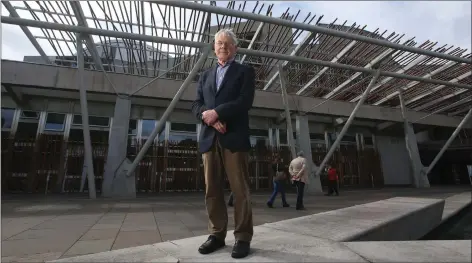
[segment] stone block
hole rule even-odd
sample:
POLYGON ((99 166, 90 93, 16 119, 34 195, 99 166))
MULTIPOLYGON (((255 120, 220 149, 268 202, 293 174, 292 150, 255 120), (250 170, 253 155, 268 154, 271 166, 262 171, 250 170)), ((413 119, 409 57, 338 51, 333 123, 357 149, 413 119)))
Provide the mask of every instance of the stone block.
POLYGON ((381 242, 355 242, 343 243, 351 250, 365 258, 370 262, 444 262, 460 262, 467 263, 471 262, 471 240, 438 240, 436 241, 403 241, 381 242))

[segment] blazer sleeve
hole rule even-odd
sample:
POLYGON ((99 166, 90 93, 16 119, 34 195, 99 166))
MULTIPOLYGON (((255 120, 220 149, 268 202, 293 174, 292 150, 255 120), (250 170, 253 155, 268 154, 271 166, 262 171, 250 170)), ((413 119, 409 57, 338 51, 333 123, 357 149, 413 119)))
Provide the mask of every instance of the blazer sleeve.
POLYGON ((204 101, 203 92, 203 85, 205 82, 206 76, 206 72, 203 72, 201 75, 197 84, 197 90, 196 99, 193 101, 192 106, 192 112, 197 119, 201 121, 202 119, 202 113, 208 109, 205 105, 204 101))
POLYGON ((243 83, 239 95, 235 100, 219 105, 214 109, 217 113, 220 120, 226 121, 234 116, 246 113, 251 109, 254 100, 255 88, 255 70, 251 67, 245 67, 243 83))

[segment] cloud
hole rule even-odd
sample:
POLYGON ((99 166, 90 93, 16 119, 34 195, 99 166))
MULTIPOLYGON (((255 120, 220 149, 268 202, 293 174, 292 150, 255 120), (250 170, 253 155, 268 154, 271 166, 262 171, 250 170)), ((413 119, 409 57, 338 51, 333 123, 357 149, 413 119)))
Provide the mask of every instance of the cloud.
POLYGON ((381 32, 388 29, 388 32, 396 32, 401 34, 405 34, 405 39, 416 37, 417 42, 422 43, 428 40, 435 42, 437 40, 439 46, 447 44, 469 49, 470 51, 471 43, 471 2, 467 1, 379 1, 372 2, 367 1, 318 1, 314 2, 308 2, 296 3, 296 5, 303 6, 303 10, 314 10, 317 14, 324 15, 323 21, 330 22, 337 18, 341 23, 347 20, 349 24, 356 23, 362 25, 367 25, 366 29, 372 31, 379 28, 381 32))
MULTIPOLYGON (((437 47, 447 44, 471 50, 471 2, 467 1, 369 1, 324 1, 302 2, 274 1, 274 2, 260 2, 258 9, 264 3, 266 9, 269 4, 274 3, 273 16, 278 18, 288 7, 293 15, 300 9, 298 21, 302 21, 309 12, 318 16, 324 15, 321 23, 329 23, 338 18, 338 23, 342 23, 347 20, 347 26, 355 22, 359 25, 367 25, 366 29, 372 31, 378 28, 381 32, 385 31, 405 34, 404 40, 416 36, 416 41, 420 44, 427 40, 439 42, 437 47)), ((18 26, 2 24, 2 59, 23 60, 24 55, 39 55, 18 26)), ((47 55, 55 55, 54 51, 47 41, 39 39, 39 41, 47 55)), ((154 16, 162 27, 163 20, 156 6, 154 10, 154 16)), ((149 9, 145 9, 145 20, 147 24, 151 24, 151 15, 149 9)), ((255 6, 255 2, 247 1, 245 10, 251 12, 255 6)), ((93 2, 92 7, 99 17, 103 17, 101 10, 93 2)), ((91 16, 88 5, 83 3, 82 7, 86 16, 91 16)), ((31 15, 24 11, 19 10, 20 16, 31 19, 31 15)), ((33 35, 43 35, 40 29, 31 28, 33 35)), ((171 27, 175 27, 174 22, 174 15, 168 21, 171 27)), ((227 2, 217 2, 219 7, 226 7, 227 2)), ((2 6, 2 15, 9 15, 8 11, 2 6)), ((22 3, 11 2, 16 6, 23 6, 22 3)), ((176 19, 181 19, 177 8, 176 19)), ((32 7, 38 8, 35 3, 29 2, 32 7)), ((187 11, 188 19, 192 18, 189 11, 187 11)), ((146 29, 146 34, 151 34, 150 29, 146 29)), ((137 28, 133 26, 133 31, 137 32, 137 28)), ((116 19, 113 9, 112 17, 116 19)), ((64 42, 60 47, 66 48, 64 42)), ((98 41, 98 37, 94 36, 94 40, 98 41)), ((240 3, 236 2, 236 9, 240 3)), ((187 39, 192 38, 189 33, 187 39)), ((187 24, 192 22, 187 19, 187 24)))

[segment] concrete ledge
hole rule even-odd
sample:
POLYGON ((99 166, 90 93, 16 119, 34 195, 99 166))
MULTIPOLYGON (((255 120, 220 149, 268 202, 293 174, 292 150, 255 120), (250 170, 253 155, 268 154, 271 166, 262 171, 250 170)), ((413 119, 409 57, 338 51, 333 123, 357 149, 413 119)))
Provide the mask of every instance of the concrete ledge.
MULTIPOLYGON (((376 247, 387 249, 384 242, 356 242, 357 245, 349 246, 353 243, 341 243, 340 241, 360 240, 370 238, 377 240, 413 239, 419 238, 430 231, 440 223, 445 201, 443 200, 418 198, 393 198, 380 201, 298 218, 258 226, 254 228, 255 235, 251 245, 252 251, 250 257, 240 260, 235 260, 230 257, 234 236, 230 230, 226 238, 227 247, 210 255, 200 255, 196 249, 206 240, 207 235, 137 247, 61 259, 51 262, 240 262, 367 262, 371 259, 385 261, 385 256, 391 254, 376 255, 376 247)), ((412 262, 421 257, 422 253, 430 253, 426 260, 430 262, 429 258, 442 259, 437 262, 444 262, 442 255, 435 255, 442 250, 431 249, 431 246, 450 248, 450 243, 445 244, 434 242, 425 243, 419 242, 415 243, 415 250, 424 250, 409 257, 409 253, 401 252, 409 247, 402 242, 396 242, 399 252, 392 249, 391 253, 403 253, 403 260, 412 262)), ((470 253, 458 253, 454 258, 454 262, 466 262, 470 257, 470 253)), ((459 242, 460 248, 466 245, 462 242, 459 242)))
POLYGON ((247 258, 239 260, 232 259, 230 255, 234 239, 233 234, 229 232, 226 241, 227 247, 209 255, 202 255, 198 253, 197 248, 206 240, 207 236, 194 237, 135 248, 124 249, 57 260, 51 262, 176 262, 277 262, 367 262, 361 257, 342 244, 325 239, 270 229, 259 226, 255 228, 255 238, 251 244, 252 253, 247 258))
POLYGON ((472 262, 471 253, 471 240, 440 240, 438 241, 398 241, 390 242, 355 242, 343 243, 344 245, 357 254, 361 255, 370 262, 455 262, 468 263, 472 262))
POLYGON ((362 241, 366 240, 373 241, 415 240, 423 236, 440 224, 444 206, 444 200, 436 199, 397 197, 380 201, 312 215, 262 225, 265 227, 288 232, 295 232, 299 234, 329 239, 333 241, 362 241))
POLYGON ((469 192, 465 192, 460 194, 459 194, 446 198, 445 201, 444 211, 442 217, 442 222, 444 222, 454 216, 465 208, 472 203, 472 194, 469 192))

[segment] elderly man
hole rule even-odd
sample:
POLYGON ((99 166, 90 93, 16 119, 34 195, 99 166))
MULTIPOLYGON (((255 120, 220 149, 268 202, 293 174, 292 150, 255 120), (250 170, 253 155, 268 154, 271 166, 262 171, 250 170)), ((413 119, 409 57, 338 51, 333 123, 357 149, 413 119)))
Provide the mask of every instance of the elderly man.
POLYGON ((231 254, 232 258, 242 258, 248 256, 253 233, 253 224, 249 182, 248 159, 248 152, 250 148, 249 131, 249 111, 253 104, 255 89, 255 73, 253 68, 233 61, 237 48, 237 39, 232 30, 223 29, 215 34, 214 50, 218 60, 217 65, 202 73, 198 82, 196 99, 193 103, 192 110, 198 120, 202 122, 199 144, 199 151, 203 153, 203 159, 206 189, 206 206, 209 218, 209 227, 210 237, 199 248, 200 254, 209 254, 225 246, 225 240, 227 232, 228 218, 223 189, 223 177, 222 168, 226 172, 234 198, 234 214, 235 226, 234 235, 236 240, 231 254))
POLYGON ((304 153, 305 152, 301 151, 297 153, 297 157, 291 161, 289 168, 289 172, 291 176, 291 180, 294 182, 297 189, 297 195, 296 210, 305 210, 303 202, 305 184, 308 183, 308 179, 309 171, 306 158, 304 158, 304 153))

